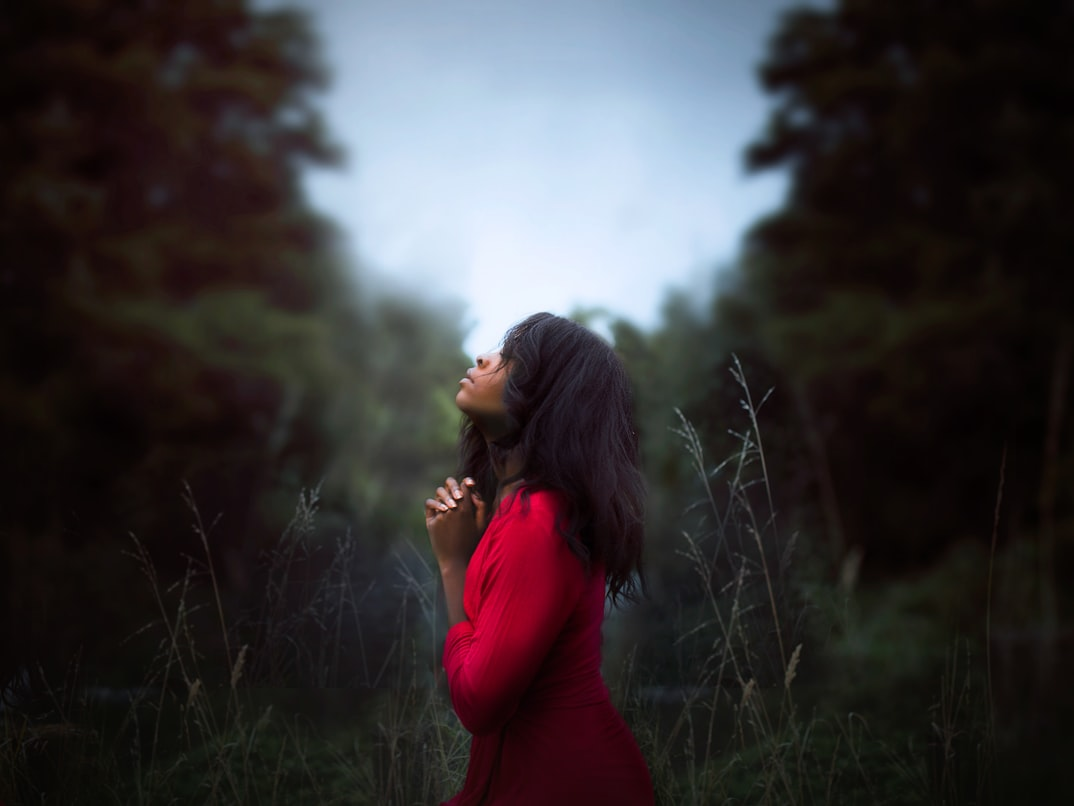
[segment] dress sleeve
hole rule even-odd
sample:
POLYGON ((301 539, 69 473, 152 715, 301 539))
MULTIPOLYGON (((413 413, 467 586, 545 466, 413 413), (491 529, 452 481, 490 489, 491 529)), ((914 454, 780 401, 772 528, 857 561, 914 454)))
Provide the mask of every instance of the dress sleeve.
POLYGON ((484 561, 478 573, 465 583, 480 585, 479 607, 470 620, 454 625, 446 636, 444 659, 453 706, 462 724, 475 736, 496 731, 508 721, 569 618, 584 587, 584 571, 580 560, 572 554, 555 527, 554 512, 533 494, 528 509, 515 502, 496 530, 484 561))

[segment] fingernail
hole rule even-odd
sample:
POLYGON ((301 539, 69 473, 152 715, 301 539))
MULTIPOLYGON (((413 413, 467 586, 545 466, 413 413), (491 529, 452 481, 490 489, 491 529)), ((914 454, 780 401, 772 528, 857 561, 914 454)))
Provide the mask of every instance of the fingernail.
POLYGON ((463 481, 463 483, 469 486, 474 486, 476 482, 475 482, 473 478, 469 477, 466 477, 463 481))

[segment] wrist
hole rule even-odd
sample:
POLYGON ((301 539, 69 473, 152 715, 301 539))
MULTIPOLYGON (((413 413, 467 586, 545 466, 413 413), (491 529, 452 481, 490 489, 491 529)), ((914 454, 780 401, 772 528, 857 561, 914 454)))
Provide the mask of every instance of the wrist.
POLYGON ((468 565, 468 561, 460 559, 452 559, 439 562, 439 568, 442 578, 446 579, 451 578, 464 579, 468 565))
POLYGON ((464 600, 465 578, 467 565, 466 561, 455 560, 441 563, 440 568, 447 613, 449 628, 466 619, 464 600))

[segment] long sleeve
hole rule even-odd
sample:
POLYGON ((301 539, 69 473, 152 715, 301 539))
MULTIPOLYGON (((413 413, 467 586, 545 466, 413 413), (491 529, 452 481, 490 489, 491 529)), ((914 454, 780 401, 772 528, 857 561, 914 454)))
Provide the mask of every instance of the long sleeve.
POLYGON ((496 731, 511 717, 574 610, 587 581, 581 561, 572 554, 555 527, 554 497, 547 493, 533 493, 525 506, 516 499, 491 523, 467 574, 465 599, 468 619, 450 628, 445 643, 444 662, 454 708, 464 726, 476 736, 496 731))

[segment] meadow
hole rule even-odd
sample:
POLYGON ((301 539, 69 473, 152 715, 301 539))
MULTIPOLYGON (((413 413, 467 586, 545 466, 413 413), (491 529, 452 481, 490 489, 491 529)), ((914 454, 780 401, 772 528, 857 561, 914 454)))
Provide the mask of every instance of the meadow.
MULTIPOLYGON (((691 580, 673 603, 667 591, 649 591, 650 600, 608 616, 605 633, 605 676, 649 763, 659 804, 982 804, 1062 802, 1057 759, 1073 757, 1059 669, 1070 668, 1069 643, 1032 626, 1026 583, 1033 560, 1024 547, 958 545, 928 572, 866 584, 860 577, 860 557, 845 557, 836 579, 828 579, 806 536, 784 533, 769 481, 757 408, 740 378, 747 405, 739 452, 713 465, 706 459, 697 433, 684 417, 674 435, 707 494, 694 508, 703 529, 684 531, 675 552, 691 580)), ((299 499, 292 524, 262 559, 257 609, 236 614, 217 578, 211 546, 213 526, 203 523, 195 501, 187 501, 200 545, 180 580, 162 581, 145 546, 134 536, 124 560, 136 565, 157 609, 127 645, 153 648, 140 685, 116 690, 82 678, 76 659, 61 680, 31 669, 5 686, 0 723, 0 801, 4 804, 433 804, 457 791, 465 773, 469 738, 453 714, 438 661, 444 628, 435 576, 424 545, 399 549, 382 584, 397 605, 390 613, 369 614, 370 589, 355 585, 356 540, 348 533, 329 543, 317 537, 318 501, 313 491, 299 499), (371 618, 390 622, 391 648, 374 654, 366 644, 371 618)), ((997 479, 996 512, 1002 502, 1002 479, 997 479)))

